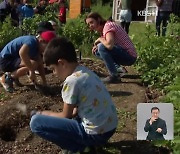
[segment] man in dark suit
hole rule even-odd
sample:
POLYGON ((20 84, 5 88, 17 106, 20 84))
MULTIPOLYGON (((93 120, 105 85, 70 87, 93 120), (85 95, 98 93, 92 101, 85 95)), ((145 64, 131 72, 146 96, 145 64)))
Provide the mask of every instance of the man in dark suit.
POLYGON ((152 117, 146 121, 145 127, 144 128, 145 132, 148 132, 148 136, 147 136, 146 140, 165 140, 163 136, 164 135, 168 134, 167 133, 166 123, 163 119, 159 118, 159 114, 160 112, 159 108, 155 107, 154 106, 151 110, 152 117))

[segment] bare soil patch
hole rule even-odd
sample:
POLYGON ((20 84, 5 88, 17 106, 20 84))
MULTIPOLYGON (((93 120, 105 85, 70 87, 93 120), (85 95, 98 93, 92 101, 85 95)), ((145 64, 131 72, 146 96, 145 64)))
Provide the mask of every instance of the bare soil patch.
MULTIPOLYGON (((57 154, 61 151, 60 147, 42 139, 31 132, 29 126, 30 117, 29 114, 31 110, 35 109, 42 110, 46 110, 61 111, 63 103, 61 97, 61 84, 56 76, 52 74, 52 73, 49 69, 47 72, 47 81, 49 85, 49 88, 45 88, 40 86, 38 90, 33 87, 35 86, 29 85, 28 77, 24 77, 20 79, 20 80, 24 86, 22 87, 16 87, 16 91, 12 94, 5 92, 1 86, 0 89, 0 154, 25 154, 23 153, 32 154, 57 154), (27 106, 27 113, 23 113, 23 112, 17 109, 17 104, 21 103, 27 106)), ((119 123, 118 128, 116 132, 105 147, 98 149, 99 153, 103 154, 105 153, 140 154, 145 152, 150 154, 159 153, 165 154, 170 152, 164 148, 159 148, 152 146, 149 142, 145 141, 136 141, 136 107, 138 103, 143 102, 147 102, 146 89, 141 83, 140 76, 132 67, 128 67, 128 75, 124 76, 121 83, 114 84, 110 84, 106 85, 108 89, 117 108, 119 119, 119 123)), ((101 77, 105 77, 108 73, 101 61, 95 61, 88 59, 83 59, 80 63, 87 66, 101 77)))

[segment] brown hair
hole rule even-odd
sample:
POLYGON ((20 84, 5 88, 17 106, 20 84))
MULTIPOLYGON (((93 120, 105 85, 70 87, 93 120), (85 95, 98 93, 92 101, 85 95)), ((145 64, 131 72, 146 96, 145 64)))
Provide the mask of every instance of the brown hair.
POLYGON ((58 60, 60 59, 64 59, 68 61, 69 62, 77 62, 77 58, 74 45, 70 41, 65 38, 61 37, 62 38, 56 38, 49 42, 46 48, 44 53, 43 58, 44 61, 47 66, 54 64, 56 65, 58 64, 58 60))
POLYGON ((104 25, 106 22, 106 20, 102 18, 102 16, 98 13, 96 12, 92 12, 90 13, 86 16, 85 20, 88 18, 92 18, 97 21, 98 21, 100 25, 104 25))

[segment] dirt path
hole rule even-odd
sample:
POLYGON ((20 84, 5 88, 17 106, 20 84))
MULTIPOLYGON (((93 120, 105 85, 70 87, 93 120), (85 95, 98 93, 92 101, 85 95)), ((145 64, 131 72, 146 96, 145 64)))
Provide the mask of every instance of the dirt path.
MULTIPOLYGON (((49 110, 60 111, 62 108, 62 100, 60 95, 61 87, 57 78, 53 74, 49 72, 47 76, 48 83, 50 84, 51 88, 47 90, 41 90, 41 92, 36 90, 31 86, 18 87, 16 92, 12 94, 5 93, 2 87, 0 87, 0 154, 22 154, 26 153, 31 154, 56 154, 62 150, 55 145, 45 141, 30 132, 29 123, 30 118, 28 113, 33 109, 49 110), (25 104, 27 107, 27 114, 22 114, 22 111, 17 110, 16 105, 19 103, 25 104)), ((136 151, 142 149, 142 147, 146 148, 150 146, 148 142, 135 142, 136 138, 136 107, 138 103, 145 101, 145 88, 141 85, 140 76, 136 73, 132 67, 131 68, 127 68, 129 73, 122 79, 122 83, 106 85, 112 96, 112 98, 116 105, 118 113, 119 119, 119 123, 118 128, 116 132, 111 139, 109 144, 105 147, 104 147, 100 153, 123 153, 123 150, 126 154, 129 151, 133 153, 132 149, 136 151)), ((99 61, 95 62, 91 60, 84 60, 80 63, 84 64, 101 76, 101 77, 107 75, 106 69, 105 69, 103 64, 99 61)), ((25 86, 29 84, 26 78, 22 78, 21 81, 25 86)))

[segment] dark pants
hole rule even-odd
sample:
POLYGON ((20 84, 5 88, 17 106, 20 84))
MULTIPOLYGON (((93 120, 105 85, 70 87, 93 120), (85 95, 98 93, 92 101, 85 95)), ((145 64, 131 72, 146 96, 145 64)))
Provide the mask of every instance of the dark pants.
POLYGON ((166 31, 168 22, 170 15, 171 12, 169 11, 158 11, 158 15, 156 19, 156 25, 157 35, 160 36, 161 34, 161 22, 162 24, 162 36, 165 36, 166 35, 166 31))
POLYGON ((130 22, 121 22, 121 25, 124 30, 125 30, 128 35, 129 31, 130 22))
POLYGON ((5 15, 0 15, 0 22, 4 22, 4 21, 6 17, 5 15))
POLYGON ((6 58, 1 58, 0 56, 0 70, 2 70, 4 72, 12 72, 18 69, 21 62, 21 59, 19 58, 14 58, 10 57, 6 58))

